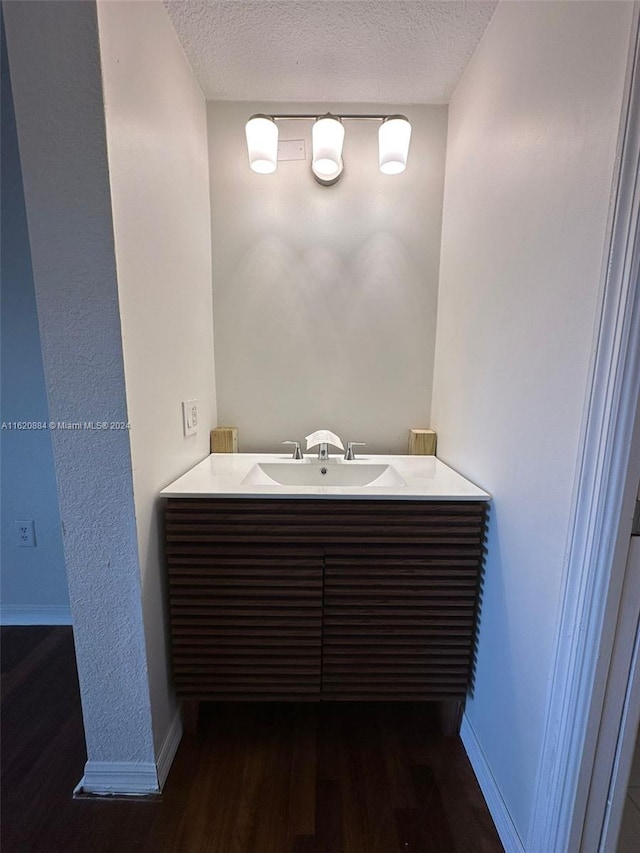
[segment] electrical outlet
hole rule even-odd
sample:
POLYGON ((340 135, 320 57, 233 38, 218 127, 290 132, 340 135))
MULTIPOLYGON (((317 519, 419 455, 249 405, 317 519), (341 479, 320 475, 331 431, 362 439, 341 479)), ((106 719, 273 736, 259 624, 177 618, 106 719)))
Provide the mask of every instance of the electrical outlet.
POLYGON ((183 423, 184 437, 196 434, 198 421, 197 406, 197 399, 192 399, 190 400, 182 401, 183 423))
POLYGON ((16 542, 17 547, 36 547, 35 524, 34 520, 26 520, 22 521, 14 521, 16 542))

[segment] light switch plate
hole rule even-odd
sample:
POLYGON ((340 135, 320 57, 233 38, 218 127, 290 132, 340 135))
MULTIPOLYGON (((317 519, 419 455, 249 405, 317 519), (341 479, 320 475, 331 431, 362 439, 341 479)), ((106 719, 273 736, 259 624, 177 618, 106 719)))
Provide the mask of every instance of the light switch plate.
POLYGON ((182 401, 183 423, 184 437, 196 434, 198 421, 197 410, 197 399, 189 399, 191 400, 182 401))

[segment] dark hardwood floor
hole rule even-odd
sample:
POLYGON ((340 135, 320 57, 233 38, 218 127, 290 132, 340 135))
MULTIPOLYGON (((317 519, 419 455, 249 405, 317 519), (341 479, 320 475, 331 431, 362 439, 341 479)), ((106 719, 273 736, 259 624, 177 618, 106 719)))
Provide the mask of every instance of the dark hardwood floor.
POLYGON ((198 736, 183 738, 160 801, 74 800, 71 792, 80 779, 86 759, 71 630, 67 628, 2 628, 2 853, 279 853, 501 853, 502 848, 459 738, 442 737, 432 707, 418 704, 228 705, 204 706, 198 736))

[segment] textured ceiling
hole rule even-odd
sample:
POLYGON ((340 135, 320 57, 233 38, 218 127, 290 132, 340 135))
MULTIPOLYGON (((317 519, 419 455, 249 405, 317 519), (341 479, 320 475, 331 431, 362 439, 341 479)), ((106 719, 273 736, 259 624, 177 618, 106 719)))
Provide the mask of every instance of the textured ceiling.
POLYGON ((497 2, 481 0, 444 0, 435 3, 422 0, 222 0, 164 0, 184 51, 207 99, 298 102, 447 103, 491 17, 497 2))

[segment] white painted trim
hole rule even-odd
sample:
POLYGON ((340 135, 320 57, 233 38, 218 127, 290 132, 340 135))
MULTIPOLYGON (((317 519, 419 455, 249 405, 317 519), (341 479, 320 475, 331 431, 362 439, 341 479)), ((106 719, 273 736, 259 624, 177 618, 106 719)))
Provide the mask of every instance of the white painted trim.
POLYGON ((65 625, 73 625, 69 605, 1 605, 0 610, 0 625, 4 626, 65 625))
POLYGON ((461 725, 460 736, 484 797, 499 836, 506 853, 524 853, 524 846, 511 817, 475 732, 465 713, 461 725))
POLYGON ((629 454, 640 383, 640 287, 631 273, 631 257, 638 219, 638 153, 640 149, 640 82, 638 78, 638 33, 639 5, 635 3, 628 77, 621 120, 620 165, 614 190, 609 244, 607 248, 600 323, 597 334, 590 395, 587 405, 566 573, 563 582, 563 603, 556 643, 556 654, 549 692, 546 723, 527 847, 528 853, 563 853, 568 850, 580 850, 607 673, 617 612, 612 599, 620 593, 622 568, 618 559, 620 526, 627 509, 622 499, 629 470, 629 454))
POLYGON ((156 763, 158 780, 160 789, 163 789, 170 769, 182 737, 183 729, 181 713, 180 708, 178 708, 160 749, 158 754, 156 763))
POLYGON ((112 762, 87 761, 83 777, 73 793, 135 795, 157 793, 163 788, 182 737, 183 731, 181 712, 178 707, 158 753, 156 763, 112 762))
POLYGON ((145 762, 105 762, 88 760, 85 765, 84 775, 73 794, 103 794, 136 795, 155 793, 159 792, 158 776, 155 763, 145 762))
MULTIPOLYGON (((594 841, 591 848, 606 853, 615 853, 617 848, 640 719, 640 633, 637 629, 640 603, 640 539, 633 537, 631 544, 623 600, 629 615, 633 620, 633 626, 625 619, 620 627, 624 634, 623 647, 628 644, 630 634, 635 634, 630 663, 628 659, 628 648, 614 650, 611 670, 625 669, 626 682, 622 691, 616 690, 611 700, 622 705, 621 710, 605 706, 603 731, 607 733, 608 728, 615 728, 616 741, 609 747, 613 752, 613 760, 606 753, 601 762, 614 770, 606 781, 611 783, 598 793, 605 803, 599 803, 587 813, 587 828, 591 822, 594 826, 594 841), (604 820, 597 826, 597 819, 604 811, 604 820), (597 812, 591 816, 590 811, 597 812)), ((584 833, 583 848, 588 849, 587 844, 592 842, 584 833)), ((596 771, 601 766, 596 754, 596 771)), ((607 695, 614 692, 608 686, 607 695)))

